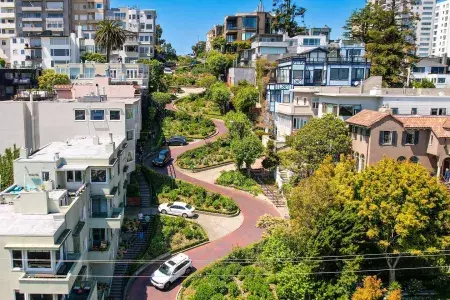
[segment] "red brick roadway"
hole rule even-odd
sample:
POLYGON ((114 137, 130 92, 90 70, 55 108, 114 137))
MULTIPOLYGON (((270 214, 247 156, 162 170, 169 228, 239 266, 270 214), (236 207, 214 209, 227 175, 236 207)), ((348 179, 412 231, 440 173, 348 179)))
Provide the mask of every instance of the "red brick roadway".
MULTIPOLYGON (((228 189, 193 178, 181 172, 175 168, 173 164, 178 156, 188 150, 193 149, 205 144, 205 141, 199 141, 183 147, 173 147, 171 150, 174 161, 165 168, 158 169, 159 172, 167 174, 179 179, 199 185, 207 189, 232 198, 239 206, 244 218, 243 224, 238 229, 226 236, 220 239, 191 250, 184 252, 192 259, 194 268, 198 270, 203 268, 207 265, 225 256, 236 246, 245 246, 254 243, 261 239, 262 230, 258 229, 255 225, 259 217, 265 214, 280 216, 274 207, 245 193, 239 191, 228 189)), ((148 276, 161 264, 157 263, 149 266, 141 275, 146 277, 140 277, 135 280, 130 290, 129 299, 134 300, 146 299, 171 300, 176 299, 177 293, 181 286, 181 281, 179 280, 172 284, 171 288, 167 291, 161 291, 150 285, 148 276)), ((206 141, 214 141, 219 136, 225 134, 227 130, 222 121, 216 120, 214 122, 219 133, 206 141)))

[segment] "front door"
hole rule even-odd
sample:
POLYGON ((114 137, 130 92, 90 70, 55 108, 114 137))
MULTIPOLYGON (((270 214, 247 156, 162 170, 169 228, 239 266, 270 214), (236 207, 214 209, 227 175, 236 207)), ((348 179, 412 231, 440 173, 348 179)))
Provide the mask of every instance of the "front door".
POLYGON ((446 158, 443 163, 442 169, 441 173, 442 172, 441 176, 445 179, 447 179, 447 180, 449 179, 445 178, 446 171, 447 169, 450 170, 450 158, 446 158))
POLYGON ((313 79, 314 85, 321 85, 322 83, 322 70, 320 69, 315 69, 313 73, 313 79))

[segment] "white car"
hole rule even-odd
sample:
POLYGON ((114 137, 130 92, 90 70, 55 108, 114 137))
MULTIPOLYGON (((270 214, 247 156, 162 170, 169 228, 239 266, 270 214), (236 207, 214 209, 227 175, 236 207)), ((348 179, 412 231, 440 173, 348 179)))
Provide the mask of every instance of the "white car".
POLYGON ((192 271, 192 262, 186 254, 180 253, 162 264, 150 277, 150 281, 154 286, 158 288, 167 290, 170 286, 171 282, 172 283, 182 276, 189 275, 192 271))
POLYGON ((161 214, 168 214, 181 216, 185 218, 190 217, 194 217, 195 215, 195 208, 188 204, 183 202, 176 202, 172 203, 164 203, 159 205, 158 210, 161 214))
POLYGON ((164 74, 173 74, 173 72, 171 68, 166 67, 165 69, 164 67, 164 74))

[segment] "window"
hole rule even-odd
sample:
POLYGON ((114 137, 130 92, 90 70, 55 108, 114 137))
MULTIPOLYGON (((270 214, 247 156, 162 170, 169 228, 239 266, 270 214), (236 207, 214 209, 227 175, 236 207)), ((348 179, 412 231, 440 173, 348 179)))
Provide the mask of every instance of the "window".
POLYGON ((243 18, 242 19, 242 23, 244 28, 248 28, 255 29, 257 28, 257 18, 255 17, 245 17, 243 18))
POLYGON ((91 182, 98 183, 105 183, 106 181, 106 169, 92 169, 91 172, 91 182))
POLYGON ((51 268, 51 256, 50 251, 46 251, 30 250, 32 251, 27 251, 27 260, 28 264, 27 267, 30 268, 35 268, 39 269, 44 268, 51 268))
POLYGON ((47 171, 42 171, 41 173, 41 177, 43 182, 49 181, 49 172, 47 171))
POLYGON ((298 117, 294 117, 293 120, 293 129, 299 129, 303 127, 307 122, 308 121, 298 117))
POLYGON ((352 80, 360 80, 364 79, 364 68, 353 68, 352 71, 352 80))
POLYGON ((397 115, 399 112, 398 108, 392 108, 392 113, 395 115, 397 115))
POLYGON ((152 15, 148 14, 147 13, 147 17, 146 15, 147 19, 152 19, 152 15))
POLYGON ((404 144, 407 145, 414 145, 418 144, 419 131, 406 131, 405 134, 405 139, 404 144))
POLYGON ((303 41, 303 45, 308 46, 319 46, 320 44, 320 39, 310 38, 304 38, 303 41))
POLYGON ((416 115, 417 113, 417 108, 411 108, 411 115, 416 115))
POLYGON ((398 157, 397 161, 400 162, 402 162, 406 160, 406 158, 407 157, 402 156, 398 157))
POLYGON ((12 250, 12 267, 15 268, 23 268, 22 251, 20 250, 12 250))
POLYGON ((418 163, 419 162, 419 158, 417 156, 413 156, 410 158, 410 162, 414 163, 418 163))
POLYGON ((14 293, 15 293, 15 297, 14 300, 25 300, 25 294, 21 293, 19 292, 21 291, 15 290, 14 293))
POLYGON ((69 182, 74 182, 74 176, 73 171, 67 171, 66 174, 66 181, 69 182))
POLYGON ((347 68, 331 68, 330 71, 330 80, 340 80, 338 81, 348 80, 349 74, 349 69, 347 68))
POLYGON ((438 78, 438 83, 442 83, 441 84, 445 83, 446 79, 444 78, 438 78))
POLYGON ((86 111, 84 110, 75 110, 75 121, 85 121, 86 115, 85 117, 86 111))
POLYGON ((70 56, 70 52, 69 49, 51 49, 51 56, 70 56))
POLYGON ((110 120, 114 120, 115 121, 120 120, 120 110, 111 110, 109 111, 110 113, 110 120))
POLYGON ((82 182, 82 172, 80 171, 68 171, 67 170, 66 175, 67 182, 82 182))
POLYGON ((380 144, 383 145, 392 145, 393 143, 393 132, 389 131, 380 131, 380 144))
POLYGON ((431 111, 431 115, 446 115, 446 108, 432 108, 431 111))
POLYGON ((134 130, 128 130, 127 133, 127 140, 129 141, 134 139, 134 130))
POLYGON ((91 110, 90 113, 90 120, 99 121, 100 121, 104 120, 105 114, 104 110, 91 110))
POLYGON ((148 30, 152 30, 152 26, 154 25, 151 24, 146 24, 146 29, 148 30))
POLYGON ((129 151, 127 155, 127 162, 132 162, 134 160, 133 156, 133 152, 129 151))
POLYGON ((103 4, 101 3, 96 3, 96 8, 99 9, 103 8, 103 4))
POLYGON ((82 182, 82 171, 76 171, 74 172, 75 174, 75 182, 82 182))
POLYGON ((293 70, 293 79, 303 79, 303 70, 293 70))
POLYGON ((432 134, 430 134, 430 138, 429 143, 430 146, 434 144, 433 143, 434 135, 432 134))
POLYGON ((133 119, 134 117, 134 113, 132 108, 127 108, 126 111, 126 119, 133 119))

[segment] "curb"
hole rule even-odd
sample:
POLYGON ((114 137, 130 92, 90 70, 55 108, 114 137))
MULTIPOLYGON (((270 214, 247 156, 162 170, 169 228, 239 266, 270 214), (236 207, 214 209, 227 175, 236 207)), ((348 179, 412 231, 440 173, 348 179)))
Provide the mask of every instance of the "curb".
POLYGON ((234 213, 229 215, 225 214, 216 213, 204 211, 197 211, 198 215, 199 214, 214 216, 219 216, 223 217, 232 218, 238 216, 241 212, 239 208, 238 208, 237 212, 234 213))
POLYGON ((232 161, 219 164, 210 166, 208 167, 193 169, 186 169, 180 166, 177 158, 176 163, 177 167, 178 167, 183 170, 186 171, 194 173, 197 173, 210 170, 221 167, 233 164, 235 163, 232 161))

